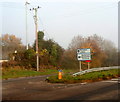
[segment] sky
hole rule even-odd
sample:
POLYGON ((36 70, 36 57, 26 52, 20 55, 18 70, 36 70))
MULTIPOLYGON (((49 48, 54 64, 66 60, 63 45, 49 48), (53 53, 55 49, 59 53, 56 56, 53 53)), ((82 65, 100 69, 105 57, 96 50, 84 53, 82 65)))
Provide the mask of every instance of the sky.
MULTIPOLYGON (((38 11, 38 30, 44 31, 45 35, 45 39, 52 39, 66 49, 69 45, 74 36, 76 36, 80 35, 86 37, 91 35, 96 34, 106 39, 110 40, 114 42, 117 47, 118 45, 118 1, 116 0, 88 0, 83 1, 79 0, 60 0, 38 0, 28 0, 29 3, 27 11, 27 18, 28 25, 27 23, 28 29, 28 42, 32 45, 35 39, 35 27, 34 20, 33 15, 34 17, 34 11, 31 11, 28 9, 39 6, 41 7, 38 11)), ((13 34, 22 39, 23 44, 26 44, 26 21, 25 4, 25 0, 18 0, 17 2, 14 0, 5 0, 2 2, 0 2, 0 14, 3 16, 0 16, 0 22, 2 22, 2 25, 0 25, 0 32, 3 34, 13 34)))

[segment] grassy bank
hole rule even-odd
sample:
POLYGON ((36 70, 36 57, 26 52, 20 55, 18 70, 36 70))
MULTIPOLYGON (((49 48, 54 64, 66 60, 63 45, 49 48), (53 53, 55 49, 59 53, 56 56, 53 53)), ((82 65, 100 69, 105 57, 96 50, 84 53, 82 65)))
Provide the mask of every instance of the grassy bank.
POLYGON ((51 76, 48 78, 47 79, 48 82, 53 83, 72 83, 87 82, 91 82, 96 81, 109 79, 114 78, 120 76, 120 73, 117 72, 120 72, 120 68, 119 70, 117 69, 113 69, 111 70, 102 71, 96 72, 86 73, 86 74, 78 76, 74 76, 67 74, 63 75, 63 78, 59 80, 57 75, 55 76, 51 76))
MULTIPOLYGON (((3 69, 2 72, 2 79, 15 78, 23 77, 36 76, 43 75, 56 74, 58 73, 58 70, 54 69, 43 69, 37 72, 38 71, 29 70, 18 68, 6 68, 8 69, 3 69)), ((68 73, 72 71, 70 70, 63 70, 64 73, 68 73)))

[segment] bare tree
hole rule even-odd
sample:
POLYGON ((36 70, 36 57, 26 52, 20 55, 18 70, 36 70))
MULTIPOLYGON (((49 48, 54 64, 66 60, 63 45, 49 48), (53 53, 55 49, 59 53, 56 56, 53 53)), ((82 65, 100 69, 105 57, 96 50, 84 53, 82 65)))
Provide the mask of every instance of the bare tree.
POLYGON ((19 51, 24 49, 24 45, 22 43, 20 38, 18 38, 14 35, 13 35, 6 34, 1 37, 3 38, 0 38, 1 39, 2 51, 2 59, 9 59, 9 55, 10 53, 14 53, 16 51, 14 50, 19 51))
MULTIPOLYGON (((94 35, 86 37, 79 36, 79 35, 73 38, 70 44, 69 45, 68 49, 66 50, 64 54, 64 58, 62 58, 71 61, 69 64, 71 64, 71 66, 76 63, 77 64, 76 61, 77 61, 76 52, 78 48, 90 48, 91 50, 92 59, 91 62, 91 67, 95 67, 108 66, 117 65, 117 50, 113 42, 110 41, 103 38, 102 37, 95 34, 94 35)), ((86 62, 81 62, 84 64, 83 67, 86 67, 87 62, 86 64, 86 62)), ((68 63, 68 62, 64 60, 64 61, 68 63)), ((77 65, 73 65, 76 66, 77 66, 77 65)))

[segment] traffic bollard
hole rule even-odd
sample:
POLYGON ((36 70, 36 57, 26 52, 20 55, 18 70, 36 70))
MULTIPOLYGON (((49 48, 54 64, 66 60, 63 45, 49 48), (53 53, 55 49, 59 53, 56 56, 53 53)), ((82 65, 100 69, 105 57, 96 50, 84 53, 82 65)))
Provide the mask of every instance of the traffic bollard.
POLYGON ((58 79, 62 79, 62 70, 59 70, 58 75, 58 79))

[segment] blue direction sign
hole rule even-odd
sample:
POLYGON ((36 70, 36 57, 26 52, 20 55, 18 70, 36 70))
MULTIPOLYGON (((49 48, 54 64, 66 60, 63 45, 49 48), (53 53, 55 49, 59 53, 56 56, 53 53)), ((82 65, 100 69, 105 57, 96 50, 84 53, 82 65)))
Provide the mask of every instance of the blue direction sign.
POLYGON ((87 48, 83 49, 77 49, 77 58, 80 62, 81 61, 91 60, 91 53, 90 48, 87 48))

